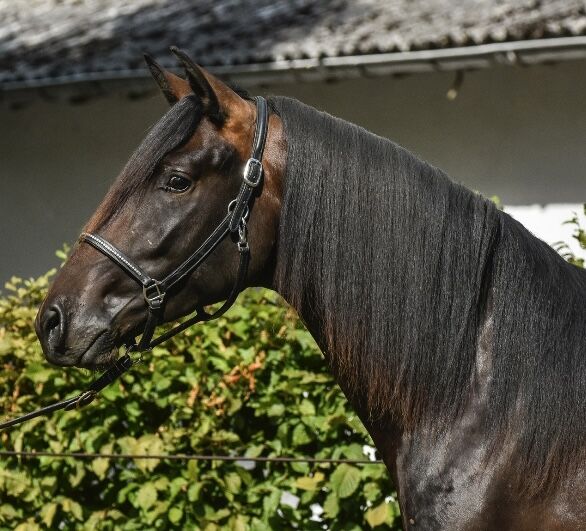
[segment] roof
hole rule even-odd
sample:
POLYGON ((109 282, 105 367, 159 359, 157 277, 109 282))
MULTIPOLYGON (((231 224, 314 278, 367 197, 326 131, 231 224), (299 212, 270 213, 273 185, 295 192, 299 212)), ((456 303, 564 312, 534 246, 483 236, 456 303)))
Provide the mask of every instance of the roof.
POLYGON ((558 39, 580 39, 581 46, 586 43, 586 0, 379 0, 24 0, 0 0, 0 83, 5 89, 47 84, 54 80, 69 82, 82 79, 141 77, 145 75, 142 52, 147 51, 167 66, 175 64, 168 51, 170 44, 183 48, 199 63, 225 72, 244 71, 252 64, 257 72, 285 65, 287 70, 350 57, 396 57, 406 53, 471 48, 498 43, 558 39))

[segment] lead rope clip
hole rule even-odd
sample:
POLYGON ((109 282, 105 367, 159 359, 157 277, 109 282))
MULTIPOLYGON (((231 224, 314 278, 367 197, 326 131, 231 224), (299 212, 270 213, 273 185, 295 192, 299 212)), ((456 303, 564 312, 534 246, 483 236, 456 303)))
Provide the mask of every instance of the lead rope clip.
POLYGON ((247 226, 245 218, 243 217, 240 223, 238 228, 239 240, 237 244, 238 246, 238 250, 240 253, 249 252, 249 246, 247 236, 247 226))
POLYGON ((96 398, 97 392, 93 390, 88 390, 83 393, 79 396, 75 402, 75 408, 80 409, 90 404, 96 398))

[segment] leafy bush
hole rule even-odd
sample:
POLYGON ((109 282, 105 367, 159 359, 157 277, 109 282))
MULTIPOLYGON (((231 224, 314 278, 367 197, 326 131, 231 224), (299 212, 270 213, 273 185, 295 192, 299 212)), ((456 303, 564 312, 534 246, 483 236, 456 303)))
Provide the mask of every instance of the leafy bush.
MULTIPOLYGON (((581 249, 586 250, 586 229, 581 224, 578 214, 575 213, 570 219, 565 222, 565 224, 573 226, 574 228, 573 238, 577 241, 581 249)), ((584 258, 578 257, 566 243, 562 242, 559 242, 553 245, 559 253, 568 261, 579 267, 586 267, 586 262, 584 258)), ((583 213, 586 217, 586 203, 583 208, 583 213)))
MULTIPOLYGON (((0 434, 1 449, 71 452, 178 454, 189 453, 258 456, 299 456, 364 458, 363 446, 373 444, 330 375, 313 339, 275 294, 262 290, 248 290, 226 317, 178 336, 148 356, 145 362, 107 390, 89 408, 36 419, 0 434)), ((362 529, 370 527, 399 529, 398 506, 385 467, 379 464, 356 466, 345 464, 267 463, 204 461, 138 460, 130 461, 101 458, 81 460, 46 457, 27 459, 2 457, 0 461, 0 528, 26 530, 50 528, 119 529, 171 528, 251 530, 272 529, 362 529)), ((13 416, 74 394, 85 387, 93 377, 86 371, 50 367, 43 358, 31 324, 52 272, 36 280, 13 279, 6 285, 7 295, 0 300, 0 411, 13 416)))

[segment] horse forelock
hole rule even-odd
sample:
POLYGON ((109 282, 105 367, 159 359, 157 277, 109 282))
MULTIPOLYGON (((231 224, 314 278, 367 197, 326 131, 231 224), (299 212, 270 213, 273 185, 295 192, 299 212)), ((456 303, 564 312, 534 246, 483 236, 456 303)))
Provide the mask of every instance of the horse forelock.
POLYGON ((363 129, 286 98, 273 98, 271 102, 283 121, 288 145, 284 197, 281 215, 276 278, 277 288, 293 305, 321 324, 321 345, 333 370, 352 399, 363 402, 371 416, 393 415, 411 429, 424 423, 446 430, 459 415, 473 391, 478 337, 488 293, 493 298, 492 314, 497 332, 492 343, 493 368, 487 422, 494 427, 496 441, 507 435, 511 423, 517 424, 519 478, 533 478, 527 490, 535 492, 558 484, 568 466, 579 461, 586 424, 586 272, 568 264, 542 242, 484 198, 449 180, 441 171, 425 163, 402 148, 363 129))
POLYGON ((85 231, 96 231, 113 219, 125 206, 129 198, 144 190, 156 167, 166 155, 183 145, 192 137, 203 117, 203 109, 198 99, 194 96, 187 96, 178 101, 165 114, 149 131, 141 143, 131 156, 127 163, 107 193, 102 202, 86 226, 85 231))

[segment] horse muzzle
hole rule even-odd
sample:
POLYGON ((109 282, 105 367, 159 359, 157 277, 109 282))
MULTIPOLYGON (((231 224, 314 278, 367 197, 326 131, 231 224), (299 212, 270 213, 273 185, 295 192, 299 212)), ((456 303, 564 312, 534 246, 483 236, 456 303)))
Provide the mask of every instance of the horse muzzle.
POLYGON ((68 317, 64 301, 54 301, 50 304, 42 306, 35 320, 35 327, 44 355, 49 362, 58 366, 75 366, 84 368, 95 369, 102 367, 110 363, 116 358, 117 352, 116 342, 109 329, 108 325, 93 327, 80 323, 75 323, 68 317))

